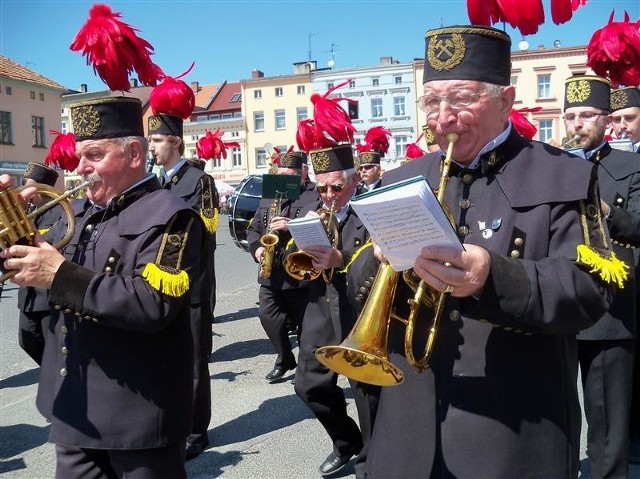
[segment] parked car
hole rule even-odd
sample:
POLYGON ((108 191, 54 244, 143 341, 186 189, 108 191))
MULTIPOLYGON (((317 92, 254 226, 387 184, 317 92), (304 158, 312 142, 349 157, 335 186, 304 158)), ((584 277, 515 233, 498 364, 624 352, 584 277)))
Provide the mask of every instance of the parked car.
POLYGON ((236 246, 248 252, 249 250, 246 231, 258 208, 262 195, 262 175, 251 174, 244 178, 229 199, 228 214, 228 223, 231 236, 236 246))

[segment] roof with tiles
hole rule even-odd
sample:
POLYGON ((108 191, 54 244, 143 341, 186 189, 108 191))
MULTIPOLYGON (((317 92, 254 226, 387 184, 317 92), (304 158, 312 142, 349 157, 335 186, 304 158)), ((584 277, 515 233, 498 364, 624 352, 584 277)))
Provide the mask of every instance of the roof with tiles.
POLYGON ((221 90, 209 108, 210 111, 218 112, 222 111, 237 110, 241 109, 241 82, 228 82, 223 85, 221 90))
POLYGON ((194 92, 195 98, 195 106, 194 111, 204 111, 208 110, 212 102, 220 88, 222 84, 201 85, 197 82, 192 82, 191 86, 194 92))
POLYGON ((67 91, 67 88, 37 73, 32 70, 17 63, 2 55, 0 55, 0 75, 15 80, 20 80, 57 89, 67 91))

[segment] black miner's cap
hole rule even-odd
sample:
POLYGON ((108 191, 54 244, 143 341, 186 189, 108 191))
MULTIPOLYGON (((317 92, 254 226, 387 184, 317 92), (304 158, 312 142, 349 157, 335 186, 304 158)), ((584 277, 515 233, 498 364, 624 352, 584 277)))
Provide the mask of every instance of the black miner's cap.
POLYGON ((148 134, 151 135, 155 134, 172 135, 182 138, 183 134, 183 119, 175 115, 163 114, 149 116, 148 123, 148 134))
POLYGON ((348 170, 354 168, 354 160, 352 147, 350 143, 347 143, 339 145, 310 151, 309 155, 313 168, 315 174, 328 173, 328 172, 348 170))
POLYGON ((46 184, 44 185, 54 186, 58 178, 59 174, 58 172, 42 164, 33 162, 29 162, 22 176, 23 180, 26 179, 32 179, 39 183, 46 184))
POLYGON ((71 105, 71 116, 76 141, 92 140, 133 136, 144 136, 141 101, 137 98, 131 97, 105 97, 71 105))
POLYGON ((590 75, 584 76, 573 76, 565 80, 565 87, 564 110, 573 107, 595 107, 607 111, 611 111, 610 98, 610 85, 609 81, 602 77, 590 75))
POLYGON ((611 97, 610 101, 611 105, 611 111, 614 111, 634 107, 640 107, 640 89, 637 87, 626 87, 611 91, 611 97))

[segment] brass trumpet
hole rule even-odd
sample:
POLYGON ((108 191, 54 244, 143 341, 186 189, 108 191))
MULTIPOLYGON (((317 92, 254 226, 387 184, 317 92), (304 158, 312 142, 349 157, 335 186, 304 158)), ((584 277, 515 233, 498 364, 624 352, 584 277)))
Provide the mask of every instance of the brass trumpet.
POLYGON ((570 149, 578 146, 580 138, 582 138, 577 134, 572 137, 572 138, 568 139, 565 143, 563 143, 561 147, 564 149, 570 149))
MULTIPOLYGON (((284 260, 283 265, 286 272, 293 278, 301 281, 308 280, 316 280, 321 274, 327 283, 331 281, 334 273, 334 267, 328 271, 319 269, 313 266, 313 261, 317 259, 312 255, 303 251, 297 251, 287 255, 284 260)), ((338 247, 340 238, 338 221, 334 217, 335 199, 328 211, 326 208, 320 208, 315 212, 321 215, 325 215, 326 219, 323 220, 323 226, 332 245, 338 247)))
MULTIPOLYGON (((34 222, 35 218, 59 203, 64 211, 67 218, 67 229, 64 237, 52 246, 59 250, 66 246, 73 236, 75 228, 75 214, 70 202, 69 197, 93 184, 94 180, 90 179, 63 194, 57 189, 44 184, 38 183, 0 191, 0 246, 3 250, 15 244, 32 244, 37 229, 34 222), (51 198, 51 200, 27 214, 26 210, 21 201, 19 195, 23 190, 31 187, 36 188, 38 194, 51 198)), ((0 284, 15 276, 16 271, 9 271, 0 277, 0 284)))
MULTIPOLYGON (((336 372, 356 381, 382 386, 393 386, 401 383, 404 378, 402 371, 389 360, 387 344, 391 319, 397 319, 406 325, 404 344, 405 355, 408 363, 420 372, 427 368, 432 355, 447 293, 434 290, 423 281, 416 281, 411 270, 405 272, 401 275, 414 292, 414 297, 408 300, 410 310, 407 318, 402 318, 392 312, 399 273, 393 270, 390 264, 380 265, 374 280, 370 294, 356 323, 347 337, 340 345, 319 347, 316 351, 316 357, 323 365, 336 372), (420 305, 425 305, 433 310, 432 318, 422 358, 416 359, 413 352, 413 336, 420 305)), ((436 197, 447 211, 444 195, 449 176, 449 170, 452 162, 453 148, 459 136, 453 133, 446 136, 449 142, 442 170, 436 197)), ((448 212, 449 220, 453 223, 452 215, 448 212)))

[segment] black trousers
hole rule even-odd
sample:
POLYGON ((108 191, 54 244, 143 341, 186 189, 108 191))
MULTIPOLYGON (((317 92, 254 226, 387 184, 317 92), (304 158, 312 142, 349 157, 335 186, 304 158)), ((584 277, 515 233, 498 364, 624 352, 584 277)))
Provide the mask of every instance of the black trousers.
POLYGON ((81 448, 56 444, 56 479, 186 479, 187 477, 184 467, 184 459, 185 451, 184 444, 179 444, 158 448, 134 450, 110 450, 81 448))
POLYGON ((300 347, 296 372, 295 392, 311 410, 327 432, 333 444, 334 453, 342 456, 359 452, 363 446, 363 439, 359 428, 355 421, 347 414, 347 406, 343 390, 337 386, 338 375, 324 366, 316 359, 314 346, 303 342, 300 347))
POLYGON ((289 324, 296 326, 301 326, 307 302, 307 289, 275 289, 261 284, 259 291, 259 319, 264 330, 275 348, 277 356, 274 367, 294 368, 296 362, 289 336, 289 324))
POLYGON ((209 303, 191 304, 191 324, 194 347, 194 401, 192 435, 188 438, 191 441, 206 435, 211 418, 211 380, 209 370, 209 357, 212 346, 212 324, 209 303))
POLYGON ((578 357, 580 365, 583 390, 585 414, 588 426, 587 433, 587 450, 591 478, 615 478, 626 479, 628 474, 629 421, 631 402, 634 353, 634 339, 626 340, 578 340, 578 357))
POLYGON ((20 347, 39 365, 41 364, 45 343, 45 339, 44 332, 48 327, 50 319, 50 310, 42 311, 20 312, 19 323, 19 336, 18 338, 20 347))

